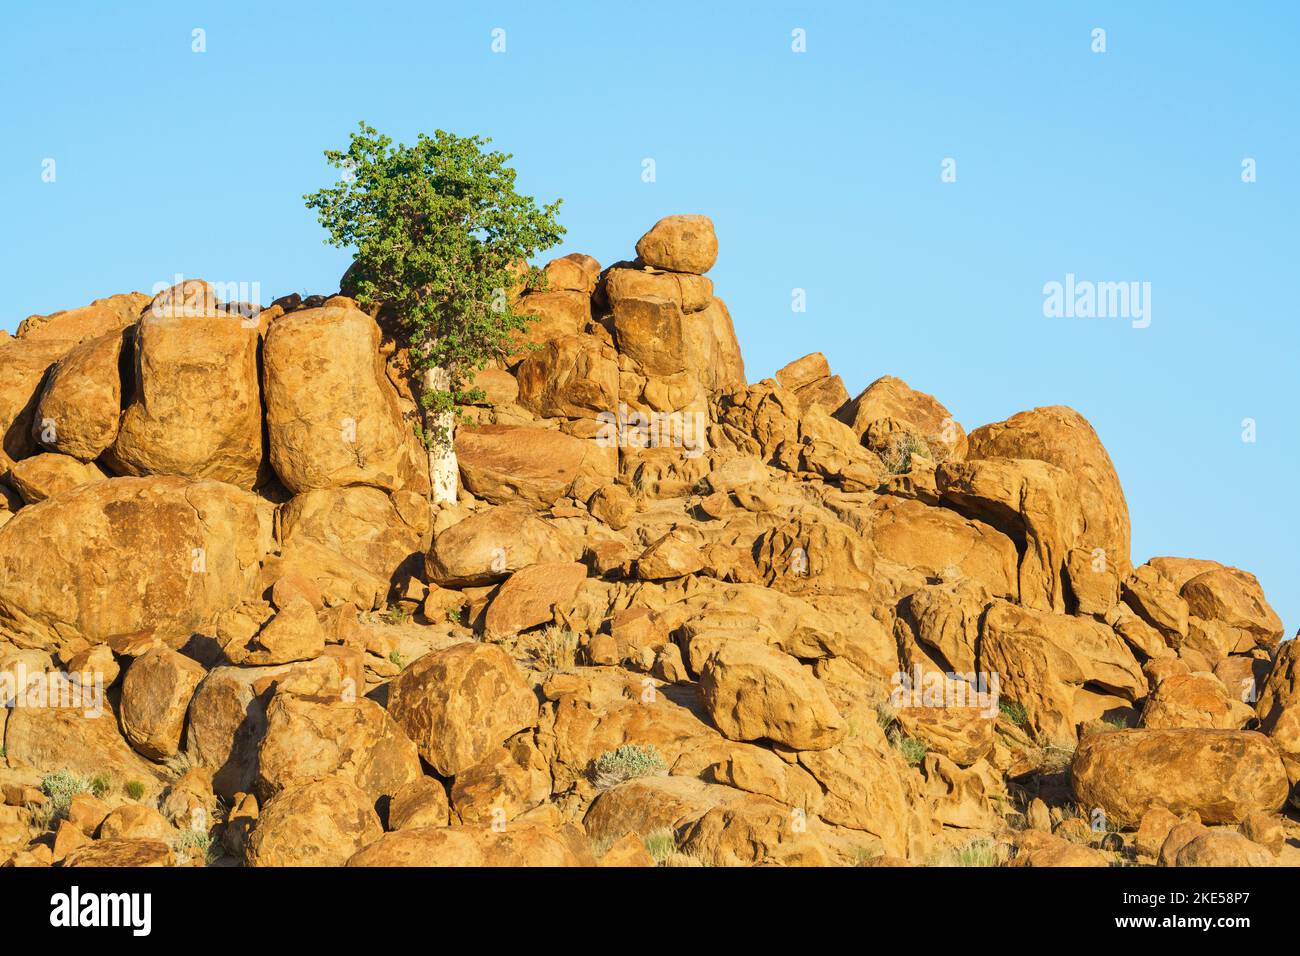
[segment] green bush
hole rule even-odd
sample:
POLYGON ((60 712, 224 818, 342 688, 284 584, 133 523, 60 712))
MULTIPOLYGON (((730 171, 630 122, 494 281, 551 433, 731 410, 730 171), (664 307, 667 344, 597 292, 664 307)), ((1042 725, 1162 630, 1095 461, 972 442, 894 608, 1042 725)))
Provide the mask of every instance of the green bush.
POLYGON ((653 745, 645 746, 630 744, 621 746, 615 750, 602 753, 594 763, 591 779, 598 788, 605 789, 631 779, 658 774, 666 770, 666 764, 653 745))

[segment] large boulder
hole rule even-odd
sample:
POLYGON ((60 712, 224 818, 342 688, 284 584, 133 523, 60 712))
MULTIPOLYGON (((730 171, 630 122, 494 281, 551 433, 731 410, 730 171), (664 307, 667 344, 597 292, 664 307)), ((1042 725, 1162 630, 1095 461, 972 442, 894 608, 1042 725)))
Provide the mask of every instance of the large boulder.
POLYGON ((525 566, 543 562, 575 560, 580 554, 580 547, 570 536, 551 523, 538 518, 528 506, 513 504, 485 509, 474 513, 438 533, 425 560, 425 569, 429 581, 443 587, 479 586, 499 581, 525 566))
POLYGON ((246 848, 247 864, 254 866, 341 866, 359 849, 383 836, 383 829, 370 797, 362 790, 346 779, 330 777, 284 791, 261 808, 246 848))
POLYGON ((124 736, 139 753, 158 762, 179 754, 185 718, 193 693, 206 674, 199 663, 165 646, 158 646, 135 658, 127 670, 122 689, 121 722, 124 736))
POLYGON ((285 790, 333 776, 345 779, 363 790, 372 802, 383 796, 392 796, 406 784, 421 778, 423 774, 415 745, 378 704, 364 697, 352 701, 300 696, 283 692, 275 694, 266 712, 267 727, 259 751, 257 793, 265 801, 285 790))
POLYGON ((466 488, 476 496, 497 505, 516 501, 540 510, 549 507, 570 491, 575 479, 584 474, 612 473, 612 463, 607 452, 616 450, 600 448, 595 442, 576 438, 553 429, 520 426, 486 425, 475 428, 459 428, 455 438, 455 447, 461 478, 466 488))
POLYGON ((926 579, 965 580, 979 583, 992 596, 1015 599, 1018 595, 1018 554, 1014 541, 988 523, 963 517, 950 509, 931 507, 915 500, 883 495, 869 507, 873 519, 868 534, 878 558, 898 566, 900 576, 915 576, 917 586, 926 583, 926 579))
POLYGON ((386 582, 395 590, 411 577, 419 577, 422 569, 424 533, 428 527, 427 508, 423 501, 399 508, 394 498, 409 495, 406 491, 393 496, 378 488, 363 486, 317 489, 297 495, 280 510, 281 537, 285 554, 291 559, 314 544, 332 551, 371 576, 386 582))
POLYGON ((5 371, 0 377, 0 474, 6 473, 15 462, 31 455, 37 448, 33 436, 36 408, 47 370, 65 352, 65 346, 56 342, 31 342, 20 339, 0 339, 0 367, 5 371))
POLYGON ((683 273, 704 274, 714 265, 719 250, 713 223, 709 217, 701 215, 673 215, 661 219, 637 241, 636 250, 641 261, 650 267, 683 273))
POLYGON ((284 485, 294 493, 350 485, 370 485, 392 491, 409 486, 418 490, 427 485, 427 463, 412 430, 404 422, 396 391, 385 377, 379 325, 345 298, 333 298, 318 308, 296 310, 271 322, 264 346, 264 384, 271 462, 284 485))
POLYGON ((418 747, 421 756, 443 776, 453 776, 481 761, 490 752, 518 731, 536 725, 538 718, 538 700, 510 657, 497 645, 467 642, 429 653, 410 664, 389 686, 388 712, 418 747))
POLYGON ((1203 729, 1140 729, 1097 733, 1084 737, 1075 754, 1071 769, 1073 791, 1080 808, 1102 808, 1110 822, 1135 826, 1150 808, 1160 806, 1180 815, 1195 811, 1206 824, 1238 824, 1254 811, 1275 812, 1284 806, 1289 790, 1286 772, 1277 751, 1268 738, 1257 732, 1203 729))
POLYGON ((224 667, 212 668, 194 693, 189 706, 186 742, 186 751, 192 762, 212 772, 214 792, 228 798, 237 793, 251 793, 256 779, 258 748, 267 728, 266 706, 274 681, 289 669, 285 667, 224 667))
POLYGON ((823 750, 832 746, 844 736, 847 726, 820 682, 794 658, 758 641, 739 639, 725 644, 706 661, 700 679, 703 701, 714 723, 725 736, 737 741, 771 740, 796 750, 823 750))
POLYGON ((553 620, 557 610, 567 614, 570 610, 587 573, 586 566, 578 562, 547 562, 527 566, 512 574, 499 588, 487 610, 485 621, 485 631, 495 639, 509 637, 527 629, 553 620))
POLYGON ((657 296, 628 297, 619 301, 613 310, 613 323, 615 339, 619 353, 636 361, 642 372, 648 376, 667 377, 686 371, 688 367, 684 328, 686 319, 675 301, 657 296))
POLYGON ((212 625, 218 613, 238 603, 255 578, 259 561, 273 548, 273 505, 225 483, 161 477, 119 478, 88 484, 24 509, 0 529, 0 620, 25 646, 50 647, 79 637, 93 643, 146 630, 177 646, 212 625))
POLYGON ((258 326, 232 314, 178 315, 150 311, 139 321, 134 338, 134 395, 125 412, 115 441, 107 456, 117 472, 138 476, 156 474, 223 481, 249 490, 257 485, 264 458, 261 394, 258 371, 258 326))
POLYGON ((593 335, 568 335, 550 341, 528 354, 515 370, 519 403, 543 418, 595 418, 602 413, 613 413, 617 409, 619 397, 619 370, 614 350, 593 335))
POLYGON ((1130 569, 1130 523, 1126 499, 1110 458, 1090 423, 1075 410, 1062 406, 1048 406, 1019 413, 1004 421, 981 426, 970 433, 967 459, 1028 458, 1048 462, 1072 474, 1078 482, 1081 506, 1086 527, 1078 545, 1088 550, 1102 549, 1106 560, 1122 579, 1130 569))
POLYGON ((1183 584, 1180 593, 1187 604, 1189 615, 1189 638, 1204 654, 1217 652, 1217 656, 1248 652, 1257 646, 1271 652, 1276 650, 1283 636, 1283 624, 1265 598, 1262 589, 1254 575, 1236 568, 1218 567, 1194 576, 1183 584))
POLYGON ((43 453, 22 460, 14 464, 8 476, 9 481, 27 503, 33 504, 85 484, 103 480, 108 476, 96 465, 59 453, 43 453))
POLYGON ((988 522, 1012 537, 1021 552, 1018 573, 1019 598, 1023 605, 1060 614, 1066 611, 1067 559, 1085 529, 1075 479, 1061 468, 1037 460, 989 459, 964 462, 945 462, 936 471, 936 483, 942 500, 959 511, 988 522))
POLYGON ((985 613, 980 645, 979 664, 982 671, 999 676, 1001 696, 1024 707, 1030 728, 1039 736, 1066 746, 1074 744, 1081 715, 1075 710, 1080 691, 1087 684, 1132 703, 1147 694, 1147 682, 1131 650, 1113 630, 1091 619, 1051 614, 997 601, 985 613))
POLYGON ((613 308, 624 299, 651 296, 674 300, 684 313, 694 313, 706 308, 712 298, 713 282, 702 276, 678 272, 661 271, 650 267, 636 267, 631 264, 623 263, 612 266, 604 275, 601 291, 606 302, 613 308))
POLYGON ((112 446, 118 435, 121 413, 121 379, 119 367, 124 335, 115 331, 79 344, 60 359, 51 370, 41 392, 33 419, 34 439, 47 448, 88 462, 95 459, 112 446))
POLYGON ((883 376, 873 382, 859 395, 835 411, 835 417, 849 426, 861 440, 873 422, 889 419, 909 424, 923 437, 935 461, 965 458, 967 450, 967 436, 946 407, 931 395, 912 389, 906 382, 892 376, 883 376))

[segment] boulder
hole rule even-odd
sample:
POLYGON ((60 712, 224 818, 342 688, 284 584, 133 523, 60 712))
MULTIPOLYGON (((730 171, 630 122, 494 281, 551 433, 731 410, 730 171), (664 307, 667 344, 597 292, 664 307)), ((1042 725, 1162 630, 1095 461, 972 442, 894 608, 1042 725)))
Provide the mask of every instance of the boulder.
POLYGON ((832 746, 845 735, 846 723, 817 679, 793 657, 756 641, 738 640, 723 645, 704 665, 699 679, 704 704, 716 726, 729 739, 742 741, 771 740, 796 750, 823 750, 832 746))
POLYGON ((343 298, 334 298, 321 307, 296 310, 273 321, 267 331, 263 353, 265 398, 270 460, 285 487, 296 494, 314 489, 364 484, 392 491, 409 486, 420 492, 427 486, 427 456, 403 419, 396 392, 385 376, 380 348, 381 332, 374 320, 343 298))
POLYGON ((445 827, 450 822, 450 808, 447 791, 442 783, 432 777, 422 776, 407 783, 393 794, 390 802, 388 816, 388 830, 396 830, 430 826, 445 827))
POLYGON ((485 621, 485 633, 495 638, 509 637, 534 626, 552 621, 557 613, 569 613, 587 573, 586 566, 578 562, 547 562, 527 566, 514 573, 500 586, 487 609, 485 621))
POLYGON ((547 289, 555 291, 572 291, 590 295, 595 289, 600 270, 600 263, 591 256, 580 253, 572 253, 549 261, 544 269, 547 289))
POLYGON ((1021 552, 1018 573, 1019 602, 1025 606, 1060 614, 1065 612, 1067 585, 1066 569, 1068 555, 1080 539, 1085 526, 1075 479, 1062 469, 1038 460, 985 459, 961 462, 948 462, 939 466, 936 473, 937 486, 942 502, 969 516, 988 522, 1015 540, 1021 552))
POLYGON ((88 462, 95 459, 112 446, 118 434, 122 408, 119 363, 123 346, 123 333, 115 331, 78 344, 59 360, 50 371, 40 394, 32 422, 34 439, 46 448, 88 462))
POLYGON ((256 779, 258 749, 267 727, 266 706, 274 681, 288 671, 285 667, 258 668, 225 666, 211 669, 197 689, 190 702, 185 750, 194 764, 212 771, 214 792, 228 799, 239 793, 251 792, 256 779))
POLYGON ((347 862, 348 867, 530 867, 591 866, 590 853, 578 853, 573 840, 539 824, 512 825, 502 832, 486 826, 422 827, 400 830, 386 834, 352 856, 347 862))
POLYGON ((717 259, 718 245, 713 223, 709 217, 701 215, 673 215, 661 219, 637 241, 636 250, 641 261, 654 268, 701 275, 710 270, 717 259))
POLYGON ((388 713, 415 743, 421 756, 443 776, 453 776, 475 765, 512 735, 538 723, 538 700, 510 657, 498 646, 468 642, 428 653, 411 664, 389 685, 388 713))
POLYGON ((258 370, 259 328, 235 315, 172 315, 149 312, 139 321, 134 338, 134 393, 121 419, 117 436, 107 458, 116 472, 131 475, 175 475, 194 480, 211 479, 251 490, 258 483, 264 457, 261 393, 258 370))
POLYGON ((575 560, 580 554, 580 548, 572 538, 553 524, 538 518, 529 507, 517 503, 480 510, 438 532, 425 559, 425 571, 429 581, 442 587, 457 588, 490 584, 500 580, 528 565, 575 560))
POLYGON ((311 603, 301 596, 296 596, 283 607, 249 640, 245 640, 244 631, 229 627, 231 616, 223 616, 219 625, 219 631, 223 625, 235 633, 235 638, 223 644, 223 651, 232 664, 251 666, 268 666, 310 660, 320 657, 325 649, 325 632, 311 603))
POLYGON ((513 308, 516 313, 529 317, 526 328, 512 336, 510 347, 513 353, 506 362, 512 366, 532 353, 529 346, 543 345, 552 340, 585 332, 591 321, 591 296, 583 292, 558 290, 530 292, 520 298, 513 308))
POLYGON ((358 850, 378 840, 383 834, 381 823, 373 808, 373 801, 365 792, 346 779, 326 778, 283 791, 261 809, 247 843, 246 862, 252 866, 341 866, 358 850))
POLYGON ((682 532, 674 531, 665 534, 650 544, 639 556, 636 563, 636 575, 640 580, 659 581, 686 577, 700 571, 705 565, 699 548, 682 532))
POLYGON ((527 735, 519 735, 502 747, 494 749, 480 762, 456 775, 451 791, 451 805, 460 824, 494 824, 498 827, 545 802, 551 795, 552 780, 546 761, 527 735))
POLYGON ((72 851, 63 859, 62 866, 66 868, 114 868, 171 867, 176 865, 174 852, 167 842, 151 839, 134 839, 118 840, 108 839, 91 843, 72 851))
POLYGON ((551 340, 527 355, 515 370, 519 404, 542 417, 595 419, 602 414, 615 414, 619 403, 619 370, 614 350, 593 335, 567 335, 551 340))
POLYGON ((1048 406, 1019 413, 1004 421, 982 426, 970 433, 967 458, 972 460, 998 457, 1035 459, 1055 465, 1074 476, 1079 485, 1080 503, 1086 527, 1078 546, 1090 551, 1101 548, 1107 561, 1122 578, 1130 571, 1130 525, 1127 505, 1119 480, 1109 456, 1092 427, 1078 412, 1063 406, 1048 406))
POLYGON ((34 504, 82 485, 105 480, 108 476, 94 463, 83 462, 70 456, 56 453, 43 453, 22 460, 14 464, 8 475, 8 480, 28 504, 34 504))
POLYGON ((307 551, 306 545, 316 545, 330 550, 372 577, 386 582, 394 592, 410 578, 420 576, 428 523, 427 506, 422 499, 416 509, 402 510, 395 499, 407 493, 388 494, 376 487, 355 486, 343 488, 318 489, 297 495, 282 507, 280 514, 281 537, 286 555, 291 558, 307 551))
POLYGON ((873 382, 858 396, 835 411, 835 417, 850 427, 855 435, 862 439, 873 422, 883 419, 890 419, 911 425, 923 438, 931 452, 930 458, 937 462, 950 459, 960 460, 966 457, 967 436, 946 407, 931 395, 913 389, 900 379, 890 376, 883 376, 873 382))
POLYGON ((713 297, 713 282, 703 276, 658 270, 650 267, 639 267, 629 264, 617 264, 605 272, 601 289, 605 300, 612 309, 625 299, 651 296, 674 301, 683 313, 689 314, 705 309, 713 297))
POLYGON ((1282 622, 1266 600, 1258 581, 1253 575, 1235 568, 1220 567, 1196 575, 1183 584, 1180 594, 1187 603, 1189 615, 1189 636, 1195 638, 1198 631, 1202 634, 1196 646, 1204 652, 1209 648, 1219 656, 1245 652, 1256 647, 1275 652, 1283 636, 1282 622))
POLYGON ((160 639, 178 646, 213 624, 218 613, 236 604, 254 581, 259 561, 272 549, 272 504, 230 485, 211 481, 189 482, 177 477, 114 478, 85 485, 23 510, 0 530, 0 621, 30 647, 49 647, 78 638, 94 643, 147 630, 160 639))
POLYGON ((1160 682, 1148 698, 1141 715, 1140 726, 1153 729, 1181 727, 1227 729, 1241 729, 1254 715, 1253 709, 1241 701, 1231 698, 1219 679, 1209 674, 1173 674, 1160 682))
POLYGON ((686 371, 688 367, 683 327, 686 320, 678 304, 670 299, 653 296, 620 299, 613 311, 613 325, 616 345, 620 354, 635 360, 642 372, 648 376, 667 377, 686 371))
POLYGON ((170 843, 176 837, 176 831, 161 813, 151 807, 139 804, 126 804, 111 811, 101 823, 98 833, 99 840, 156 840, 170 843))
POLYGON ((471 493, 494 504, 519 502, 540 510, 549 507, 569 492, 575 479, 584 474, 611 473, 606 451, 593 442, 573 437, 557 430, 522 426, 486 425, 456 430, 455 447, 462 482, 471 493))
POLYGON ((193 694, 205 675, 204 668, 196 662, 164 646, 158 646, 134 659, 127 671, 122 690, 121 711, 122 731, 128 742, 141 754, 155 761, 160 761, 179 754, 186 714, 193 694))
POLYGON ((414 744, 381 706, 369 699, 339 700, 280 692, 274 695, 266 711, 266 730, 259 749, 256 789, 261 801, 269 800, 286 790, 330 777, 346 780, 364 791, 372 804, 382 797, 395 795, 405 785, 423 777, 418 753, 414 744))
POLYGON ((1071 766, 1072 789, 1080 807, 1104 809, 1108 820, 1124 825, 1136 825, 1151 807, 1162 806, 1179 815, 1195 811, 1206 824, 1239 823, 1254 811, 1275 812, 1284 806, 1289 789, 1286 773, 1276 749, 1264 735, 1248 731, 1179 728, 1124 730, 1089 735, 1080 742, 1071 766))
POLYGON ((1213 830, 1198 835, 1179 850, 1175 858, 1175 865, 1179 867, 1241 867, 1246 866, 1265 867, 1273 865, 1273 859, 1268 850, 1234 831, 1213 830))

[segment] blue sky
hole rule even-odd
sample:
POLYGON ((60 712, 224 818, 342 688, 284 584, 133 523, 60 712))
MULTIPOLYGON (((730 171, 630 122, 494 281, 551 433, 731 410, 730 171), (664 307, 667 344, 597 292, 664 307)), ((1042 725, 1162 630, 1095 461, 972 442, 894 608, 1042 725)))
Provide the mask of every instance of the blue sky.
POLYGON ((436 128, 488 135, 515 158, 523 188, 544 200, 563 196, 568 251, 586 251, 605 263, 630 256, 637 237, 662 214, 699 211, 715 218, 722 252, 711 275, 733 314, 752 381, 807 351, 822 350, 853 393, 884 373, 936 394, 968 429, 1040 404, 1071 404, 1092 421, 1114 460, 1131 506, 1135 560, 1163 554, 1214 558, 1256 572, 1289 631, 1300 625, 1299 511, 1290 490, 1298 470, 1296 224, 1300 219, 1300 67, 1294 54, 1300 10, 1294 3, 1079 3, 775 4, 632 4, 248 3, 38 3, 8 2, 0 48, 0 204, 10 225, 0 247, 6 329, 26 317, 170 279, 174 274, 260 283, 264 302, 287 291, 332 292, 347 256, 329 247, 300 197, 330 179, 320 151, 343 144, 360 118, 402 141, 436 128), (1070 274, 1086 280, 1151 282, 1151 321, 1043 317, 1043 285, 1070 274), (793 288, 806 289, 807 312, 791 313, 793 288), (1240 181, 1245 157, 1256 159, 1258 182, 1240 181), (956 160, 957 182, 940 182, 941 162, 956 160), (1106 53, 1091 52, 1095 27, 1106 29, 1106 53), (191 52, 194 28, 206 30, 206 53, 191 52), (791 51, 793 29, 806 30, 807 52, 791 51), (1242 442, 1242 419, 1256 420, 1257 441, 1242 442), (505 53, 491 52, 493 29, 505 29, 505 53), (643 159, 655 159, 656 182, 642 182, 643 159), (42 182, 44 159, 55 159, 56 181, 42 182))

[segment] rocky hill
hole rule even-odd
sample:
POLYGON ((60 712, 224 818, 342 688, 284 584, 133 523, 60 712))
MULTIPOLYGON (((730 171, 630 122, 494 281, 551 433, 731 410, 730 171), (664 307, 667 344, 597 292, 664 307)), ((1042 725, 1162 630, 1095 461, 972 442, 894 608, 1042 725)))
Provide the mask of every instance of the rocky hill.
POLYGON ((937 399, 886 376, 853 398, 819 353, 796 359, 770 379, 748 384, 731 317, 707 276, 718 245, 705 216, 665 218, 637 242, 635 259, 604 268, 583 254, 550 262, 547 288, 516 301, 535 321, 513 357, 476 377, 485 398, 457 433, 460 501, 431 513, 407 358, 382 323, 344 295, 283 298, 268 308, 220 301, 215 288, 195 279, 153 297, 129 293, 27 321, 0 342, 0 686, 4 691, 0 855, 10 865, 799 865, 1272 865, 1300 859, 1300 826, 1286 813, 1300 770, 1300 659, 1252 574, 1203 559, 1164 557, 1133 568, 1126 499, 1106 450, 1085 417, 1066 407, 1037 408, 966 432, 937 399))

